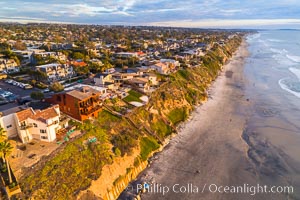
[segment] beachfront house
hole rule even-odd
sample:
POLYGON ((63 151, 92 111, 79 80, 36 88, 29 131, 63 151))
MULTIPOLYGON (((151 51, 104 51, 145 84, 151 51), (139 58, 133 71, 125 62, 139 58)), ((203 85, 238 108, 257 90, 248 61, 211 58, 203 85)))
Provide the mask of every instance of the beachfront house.
POLYGON ((73 90, 66 92, 55 94, 50 98, 46 99, 46 102, 59 105, 61 111, 70 116, 70 117, 79 121, 83 121, 90 118, 95 117, 95 119, 98 115, 98 114, 102 109, 102 103, 100 99, 100 96, 105 93, 106 93, 106 89, 100 91, 90 86, 85 85, 79 88, 74 88, 73 90))
POLYGON ((33 110, 32 108, 28 108, 19 112, 15 113, 15 120, 17 128, 18 135, 22 142, 26 143, 34 139, 40 140, 42 141, 51 142, 56 140, 56 134, 61 127, 59 123, 60 121, 60 111, 58 105, 54 105, 54 106, 47 108, 43 110, 33 110))

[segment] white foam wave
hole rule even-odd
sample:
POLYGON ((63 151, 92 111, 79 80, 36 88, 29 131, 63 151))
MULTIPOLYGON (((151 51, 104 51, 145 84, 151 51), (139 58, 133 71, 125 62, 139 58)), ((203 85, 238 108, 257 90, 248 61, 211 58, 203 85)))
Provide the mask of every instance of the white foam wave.
POLYGON ((284 40, 274 39, 266 39, 271 42, 275 42, 279 43, 284 42, 284 40))
POLYGON ((287 59, 287 58, 284 54, 280 54, 279 53, 272 55, 272 57, 275 61, 276 59, 276 62, 286 69, 287 68, 283 66, 291 66, 295 65, 295 63, 289 59, 287 59))
POLYGON ((285 54, 289 52, 285 49, 279 50, 281 49, 270 48, 271 51, 275 53, 281 54, 285 54))
POLYGON ((298 92, 296 92, 290 89, 284 82, 284 81, 288 79, 286 78, 282 78, 284 79, 280 79, 278 82, 281 88, 286 91, 294 95, 299 98, 300 98, 300 93, 298 92))
POLYGON ((294 68, 290 67, 292 68, 289 68, 289 71, 296 75, 296 76, 300 81, 300 69, 294 68))
POLYGON ((286 57, 293 61, 293 62, 300 63, 300 56, 290 55, 287 54, 286 57))
POLYGON ((247 38, 247 40, 251 41, 260 37, 261 37, 261 34, 259 33, 255 33, 257 34, 249 35, 247 38))

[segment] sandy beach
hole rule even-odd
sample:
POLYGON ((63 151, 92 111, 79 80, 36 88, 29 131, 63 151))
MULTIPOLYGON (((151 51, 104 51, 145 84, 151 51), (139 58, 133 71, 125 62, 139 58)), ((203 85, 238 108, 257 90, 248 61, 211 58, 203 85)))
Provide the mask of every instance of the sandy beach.
MULTIPOLYGON (((255 111, 254 104, 249 96, 245 95, 245 89, 248 83, 244 75, 244 64, 248 56, 247 43, 243 42, 239 49, 228 64, 224 66, 224 68, 220 75, 212 85, 209 90, 210 99, 195 110, 189 120, 178 128, 178 135, 172 139, 163 151, 153 156, 151 166, 142 173, 135 182, 130 185, 130 189, 137 187, 137 183, 147 182, 161 187, 165 186, 169 188, 168 192, 163 194, 159 191, 146 192, 141 195, 142 199, 150 200, 165 199, 203 199, 207 200, 228 199, 294 199, 283 194, 257 194, 254 196, 249 193, 245 194, 213 192, 215 185, 220 186, 238 186, 264 184, 271 184, 273 179, 272 175, 272 171, 268 174, 268 167, 260 168, 263 162, 258 164, 257 160, 267 157, 263 151, 265 150, 274 155, 278 154, 275 149, 265 147, 266 144, 253 134, 249 129, 248 121, 255 111), (178 190, 183 185, 183 191, 178 190), (174 184, 176 188, 174 192, 174 184)), ((276 165, 275 161, 271 161, 271 165, 275 173, 277 169, 274 169, 281 164, 276 165)), ((278 180, 277 184, 284 183, 278 180)), ((121 196, 120 199, 125 199, 125 196, 121 196)))

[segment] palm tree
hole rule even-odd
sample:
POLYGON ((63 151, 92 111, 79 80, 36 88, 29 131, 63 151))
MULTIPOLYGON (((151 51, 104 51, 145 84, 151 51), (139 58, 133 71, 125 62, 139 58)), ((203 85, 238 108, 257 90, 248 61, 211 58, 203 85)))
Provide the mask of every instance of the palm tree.
POLYGON ((0 125, 0 142, 2 142, 6 140, 7 138, 6 132, 0 125))
POLYGON ((7 167, 9 179, 9 183, 13 182, 12 181, 11 173, 8 161, 6 158, 10 155, 13 149, 13 148, 10 143, 7 139, 6 131, 0 126, 0 156, 2 157, 3 161, 4 164, 5 162, 7 167))
POLYGON ((3 160, 3 163, 6 163, 9 179, 9 184, 12 183, 12 178, 10 169, 8 159, 7 161, 7 156, 9 156, 12 152, 13 148, 9 142, 9 141, 6 140, 0 143, 0 154, 3 160))

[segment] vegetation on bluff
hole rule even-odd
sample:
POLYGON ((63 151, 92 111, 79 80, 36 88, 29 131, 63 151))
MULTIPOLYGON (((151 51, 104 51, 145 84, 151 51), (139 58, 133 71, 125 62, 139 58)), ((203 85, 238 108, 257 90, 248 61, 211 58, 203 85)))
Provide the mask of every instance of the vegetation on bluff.
POLYGON ((135 109, 125 117, 121 118, 115 116, 106 111, 102 112, 97 120, 85 122, 78 127, 86 132, 83 136, 67 143, 64 149, 54 155, 45 162, 41 162, 32 169, 26 171, 26 176, 22 177, 21 182, 22 190, 25 194, 25 198, 33 197, 36 199, 73 199, 80 191, 88 188, 92 181, 98 178, 101 174, 102 166, 112 163, 115 157, 131 154, 133 149, 140 149, 140 156, 135 160, 146 160, 153 150, 156 150, 164 139, 174 131, 174 127, 180 122, 185 120, 196 105, 207 98, 207 94, 206 90, 211 83, 217 76, 222 66, 237 48, 241 42, 241 37, 235 37, 222 46, 216 46, 202 58, 202 62, 201 66, 190 68, 182 69, 166 77, 166 82, 160 86, 160 88, 153 92, 147 105, 135 109), (90 138, 96 138, 97 142, 90 142, 90 138))

